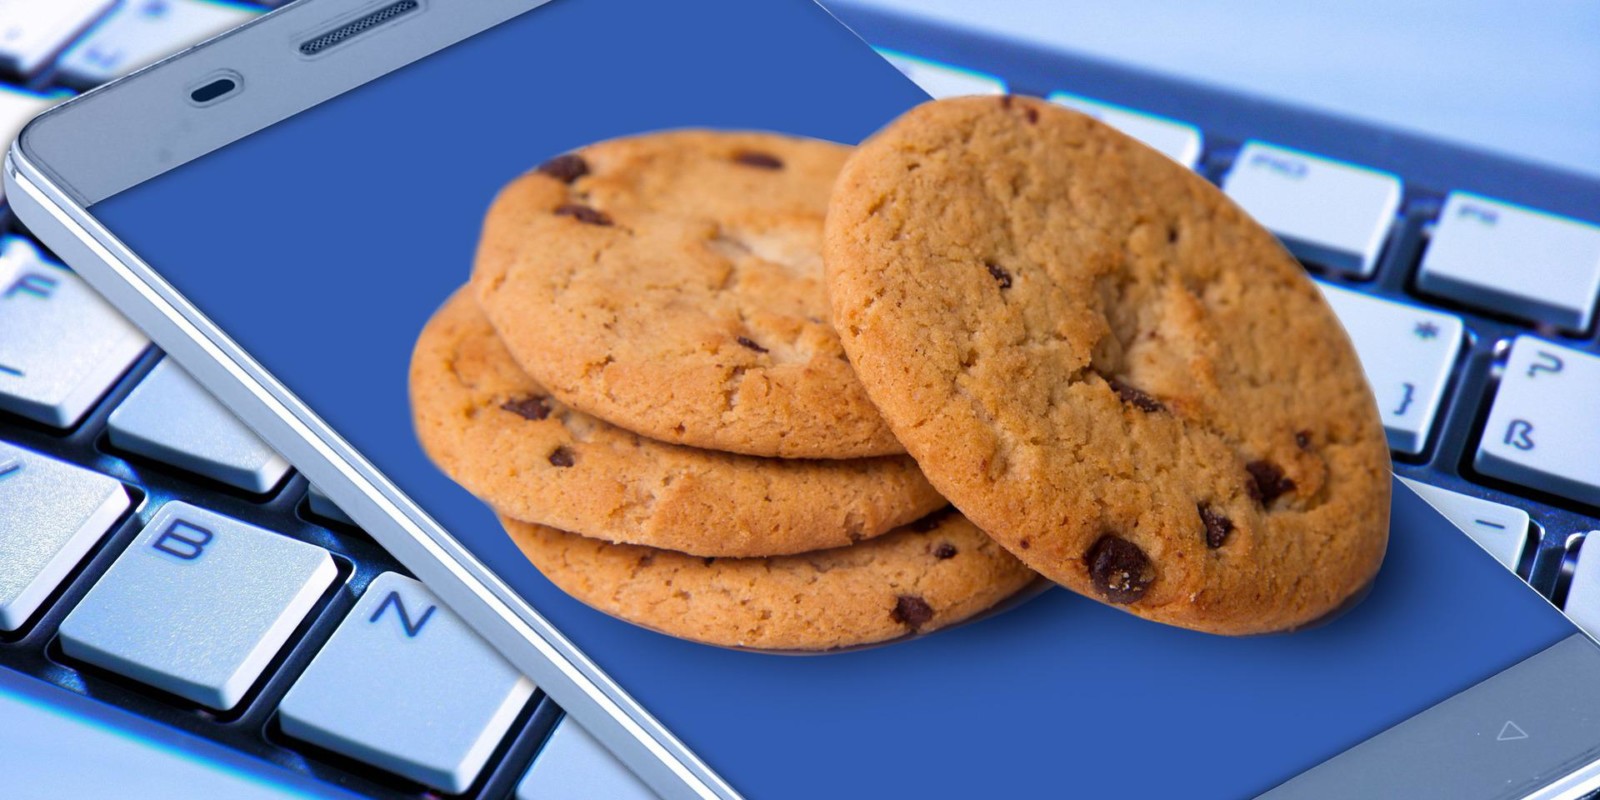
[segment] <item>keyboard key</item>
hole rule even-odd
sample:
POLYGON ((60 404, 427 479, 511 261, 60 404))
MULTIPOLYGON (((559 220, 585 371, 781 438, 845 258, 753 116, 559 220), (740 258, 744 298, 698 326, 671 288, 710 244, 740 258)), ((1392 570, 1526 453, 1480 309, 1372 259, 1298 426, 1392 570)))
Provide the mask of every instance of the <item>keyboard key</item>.
POLYGON ((126 676, 213 709, 226 710, 236 706, 336 577, 335 562, 325 550, 182 502, 167 502, 59 627, 60 643, 67 655, 126 676))
POLYGON ((343 510, 333 503, 331 499, 313 484, 308 491, 308 504, 311 512, 320 517, 353 526, 356 524, 343 510))
POLYGON ((1594 505, 1600 505, 1600 413, 1593 413, 1595 398, 1600 397, 1600 357, 1558 346, 1530 336, 1520 336, 1515 339, 1475 457, 1475 467, 1484 474, 1594 505))
POLYGON ((602 796, 611 800, 654 800, 657 796, 619 760, 570 717, 564 717, 557 725, 516 789, 515 800, 583 800, 602 796))
POLYGON ((1600 531, 1590 531, 1585 536, 1579 549, 1565 604, 1563 609, 1571 620, 1592 636, 1600 636, 1600 531))
MULTIPOLYGON (((43 96, 16 90, 0 86, 0 147, 8 147, 27 122, 53 104, 54 100, 43 96)), ((0 201, 4 200, 4 189, 0 186, 0 201)))
POLYGON ((896 51, 878 48, 877 52, 898 69, 930 96, 936 99, 959 96, 983 94, 1003 94, 1007 90, 1004 82, 993 76, 955 66, 923 59, 896 51))
POLYGON ((120 481, 0 441, 0 630, 17 631, 130 506, 128 494, 120 481))
POLYGON ((168 357, 158 364, 111 414, 108 421, 110 443, 117 448, 193 472, 249 492, 264 493, 276 486, 289 470, 289 463, 267 446, 168 357))
POLYGON ((1193 169, 1198 162, 1202 141, 1200 131, 1193 125, 1062 92, 1056 92, 1049 95, 1049 100, 1084 113, 1109 125, 1155 149, 1187 168, 1193 169))
POLYGON ((1287 248, 1303 261, 1363 277, 1371 276, 1400 203, 1401 183, 1394 175, 1253 141, 1243 146, 1222 185, 1228 195, 1282 240, 1287 248))
POLYGON ((58 428, 71 428, 148 347, 148 340, 77 277, 66 269, 45 259, 36 247, 26 239, 13 236, 0 239, 0 409, 58 428))
POLYGON ((1444 489, 1401 477, 1404 483, 1509 569, 1515 571, 1524 551, 1530 530, 1530 520, 1527 512, 1521 509, 1444 489))
POLYGON ((37 73, 58 53, 82 32, 117 4, 118 0, 0 0, 0 69, 25 76, 37 73))
POLYGON ((1417 283, 1422 290, 1480 308, 1497 311, 1575 331, 1586 330, 1593 321, 1596 298, 1600 291, 1600 227, 1462 192, 1449 194, 1419 268, 1417 283))
POLYGON ((63 56, 59 65, 64 81, 82 87, 90 87, 124 75, 168 55, 254 18, 259 12, 241 7, 200 0, 128 0, 63 56))
MULTIPOLYGON (((533 683, 517 671, 418 582, 394 573, 385 573, 373 580, 353 609, 284 698, 278 712, 284 733, 452 795, 469 788, 535 689, 533 683)), ((591 797, 610 796, 602 791, 591 797)))
POLYGON ((1464 340, 1464 324, 1455 316, 1365 295, 1318 282, 1320 288, 1351 337, 1378 400, 1390 447, 1397 452, 1416 455, 1424 449, 1464 340))

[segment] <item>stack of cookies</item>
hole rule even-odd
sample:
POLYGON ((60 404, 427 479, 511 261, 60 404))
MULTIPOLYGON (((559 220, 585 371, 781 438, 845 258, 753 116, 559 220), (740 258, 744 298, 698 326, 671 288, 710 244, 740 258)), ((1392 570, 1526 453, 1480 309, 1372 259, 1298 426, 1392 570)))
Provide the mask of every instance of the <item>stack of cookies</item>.
POLYGON ((470 286, 449 300, 421 334, 412 368, 413 406, 422 443, 441 469, 494 507, 531 562, 572 596, 625 620, 698 641, 755 649, 818 650, 882 641, 966 620, 1021 590, 1038 575, 1149 620, 1228 635, 1292 630, 1325 617, 1358 596, 1376 572, 1386 547, 1390 481, 1384 431, 1352 345, 1318 291, 1276 241, 1207 182, 1109 127, 1046 102, 1014 96, 931 102, 904 115, 857 149, 779 135, 679 131, 604 142, 555 159, 508 185, 490 209, 470 286))
POLYGON ((856 380, 829 319, 821 259, 823 224, 831 187, 850 150, 839 145, 778 135, 674 132, 610 141, 555 159, 506 186, 489 211, 471 283, 439 309, 418 339, 411 374, 412 406, 421 443, 442 470, 493 507, 534 565, 565 591, 602 611, 666 633, 713 644, 764 649, 825 650, 876 642, 950 625, 990 608, 1035 580, 1032 572, 948 506, 903 449, 856 380))

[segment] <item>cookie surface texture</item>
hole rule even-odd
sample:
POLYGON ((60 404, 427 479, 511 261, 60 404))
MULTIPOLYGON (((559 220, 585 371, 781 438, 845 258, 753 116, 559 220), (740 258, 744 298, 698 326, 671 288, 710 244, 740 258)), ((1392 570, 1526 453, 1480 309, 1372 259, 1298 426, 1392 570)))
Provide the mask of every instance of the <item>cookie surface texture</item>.
POLYGON ((413 353, 411 395, 416 431, 426 452, 448 475, 504 514, 614 541, 655 546, 706 556, 778 555, 845 545, 885 533, 946 505, 907 455, 851 460, 788 460, 736 455, 656 442, 567 408, 519 369, 466 290, 449 299, 426 326, 413 353))
POLYGON ((1046 102, 1016 96, 935 101, 912 110, 862 145, 844 167, 827 221, 825 253, 834 324, 868 392, 929 478, 962 512, 1037 571, 1070 589, 1150 619, 1212 633, 1247 634, 1294 629, 1334 611, 1371 581, 1386 549, 1391 478, 1383 427, 1352 345, 1319 291, 1273 237, 1203 179, 1104 125, 1046 102))
POLYGON ((508 532, 537 569, 565 592, 600 611, 669 635, 722 646, 758 649, 820 651, 886 641, 955 624, 993 607, 1032 583, 1037 576, 959 514, 946 511, 876 539, 853 546, 784 557, 743 559, 705 559, 652 548, 610 544, 545 527, 502 518, 508 532))
POLYGON ((803 458, 848 458, 904 453, 852 373, 828 318, 820 255, 822 224, 831 185, 850 149, 838 144, 771 134, 678 131, 603 142, 552 160, 502 189, 487 216, 472 279, 481 304, 518 362, 556 397, 575 408, 659 440, 752 455, 803 458))

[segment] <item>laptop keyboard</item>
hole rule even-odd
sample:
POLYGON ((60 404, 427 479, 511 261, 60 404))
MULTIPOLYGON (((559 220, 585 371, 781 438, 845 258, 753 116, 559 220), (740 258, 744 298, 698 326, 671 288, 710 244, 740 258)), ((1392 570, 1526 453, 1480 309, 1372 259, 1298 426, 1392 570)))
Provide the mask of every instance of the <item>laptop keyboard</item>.
MULTIPOLYGON (((0 224, 0 679, 28 676, 72 704, 101 703, 244 756, 365 795, 384 797, 646 798, 651 795, 593 739, 445 608, 401 566, 7 216, 0 224)), ((1214 181, 1277 234, 1310 268, 1353 337, 1379 400, 1398 474, 1499 560, 1590 630, 1600 634, 1600 551, 1583 558, 1583 540, 1600 522, 1600 416, 1589 412, 1600 393, 1600 353, 1593 320, 1600 289, 1600 227, 1446 186, 1411 186, 1406 176, 1301 150, 1295 142, 1212 136, 1188 121, 1145 112, 1136 98, 1084 91, 1067 73, 1039 93, 1110 123, 1214 181)), ((273 5, 186 0, 0 0, 0 131, 8 135, 39 110, 264 12, 273 5)), ((941 61, 909 54, 893 20, 874 18, 859 28, 873 42, 880 31, 899 48, 883 54, 935 96, 1006 91, 1009 82, 979 57, 941 61)), ((49 714, 10 695, 0 680, 0 731, 27 715, 29 730, 97 748, 107 759, 172 776, 193 769, 156 750, 133 750, 125 737, 98 746, 104 731, 49 714)), ((947 31, 943 49, 975 55, 996 48, 975 36, 947 31)))

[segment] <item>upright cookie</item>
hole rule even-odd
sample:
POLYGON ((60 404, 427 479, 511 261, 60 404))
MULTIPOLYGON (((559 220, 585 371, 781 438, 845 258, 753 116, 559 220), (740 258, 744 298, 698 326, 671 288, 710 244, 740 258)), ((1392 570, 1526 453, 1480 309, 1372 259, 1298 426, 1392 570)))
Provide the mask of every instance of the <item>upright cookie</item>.
POLYGON ((1153 620, 1218 633, 1241 634, 1291 629, 1329 613, 1371 581, 1385 553, 1391 477, 1382 424, 1353 347, 1317 288, 1271 236, 1202 178, 1100 123, 1046 102, 1017 97, 983 97, 928 103, 904 115, 857 150, 841 173, 827 221, 825 253, 834 324, 867 391, 936 487, 972 520, 1038 571, 1062 585, 1153 620))
POLYGON ((563 406, 517 367, 466 290, 447 300, 420 334, 411 363, 411 396, 416 428, 424 449, 442 470, 502 513, 613 541, 662 547, 702 556, 778 555, 846 545, 879 535, 946 505, 907 455, 851 460, 784 460, 735 455, 655 442, 563 406))
POLYGON ((771 134, 682 131, 608 141, 555 159, 506 186, 488 213, 472 284, 492 323, 520 364, 555 396, 575 408, 662 441, 753 455, 798 458, 845 458, 904 453, 850 369, 828 318, 820 255, 822 223, 830 188, 849 149, 837 144, 771 134))
POLYGON ((652 548, 611 544, 545 527, 502 518, 505 528, 535 567, 564 591, 598 610, 669 635, 722 646, 776 650, 827 650, 885 641, 950 626, 989 609, 1031 583, 1037 576, 958 514, 949 511, 859 545, 783 557, 738 559, 704 559, 652 548))

